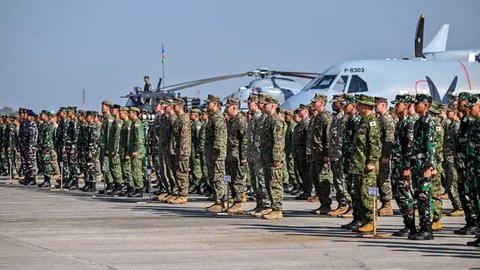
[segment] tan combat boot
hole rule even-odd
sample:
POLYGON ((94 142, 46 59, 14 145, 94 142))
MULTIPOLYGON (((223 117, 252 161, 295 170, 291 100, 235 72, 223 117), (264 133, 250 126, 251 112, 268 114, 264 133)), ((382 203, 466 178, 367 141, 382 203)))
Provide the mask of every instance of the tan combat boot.
POLYGON ((357 232, 365 233, 372 232, 373 232, 374 227, 373 226, 373 221, 371 221, 363 224, 359 227, 353 228, 352 231, 357 232))
POLYGON ((441 195, 440 198, 440 199, 445 200, 449 200, 449 195, 446 193, 445 193, 441 195))
POLYGON ((265 208, 267 209, 264 209, 260 211, 255 213, 254 216, 258 218, 262 218, 263 216, 268 214, 274 210, 270 208, 265 208))
POLYGON ((272 220, 277 219, 281 219, 283 218, 283 214, 282 211, 277 210, 273 210, 269 212, 269 213, 262 216, 263 219, 272 220))
POLYGON ((437 220, 439 221, 434 221, 432 225, 432 231, 439 231, 443 228, 442 225, 441 220, 437 220))
POLYGON ((464 211, 462 210, 455 209, 450 212, 445 215, 455 217, 460 217, 464 216, 464 211))
POLYGON ((387 201, 386 203, 385 201, 380 209, 378 209, 378 215, 381 216, 393 216, 393 209, 391 203, 391 201, 387 201))
POLYGON ((214 213, 220 213, 225 211, 226 205, 227 204, 218 204, 216 203, 206 208, 206 211, 214 213))
POLYGON ((243 193, 242 198, 242 203, 246 203, 247 201, 247 197, 245 193, 243 193))
POLYGON ((168 193, 162 193, 158 195, 157 200, 159 201, 163 201, 161 200, 165 199, 166 196, 168 196, 168 193))
POLYGON ((317 195, 313 196, 312 196, 307 199, 308 202, 319 202, 319 199, 317 195))
POLYGON ((353 218, 353 211, 354 210, 350 209, 348 211, 338 216, 338 217, 347 219, 348 218, 353 218))
POLYGON ((166 199, 166 203, 172 204, 172 202, 176 200, 179 196, 175 195, 172 195, 167 201, 166 199))
POLYGON ((189 201, 188 200, 186 196, 179 196, 174 199, 167 202, 169 203, 172 204, 185 204, 189 201))
POLYGON ((233 204, 233 206, 229 208, 229 213, 236 214, 242 214, 243 212, 243 208, 241 203, 237 203, 233 204))
POLYGON ((175 196, 172 194, 167 194, 167 195, 160 200, 160 201, 164 203, 168 203, 169 200, 173 197, 175 196))
POLYGON ((339 205, 339 206, 336 210, 328 212, 327 215, 333 217, 337 217, 347 212, 349 209, 348 205, 339 205))

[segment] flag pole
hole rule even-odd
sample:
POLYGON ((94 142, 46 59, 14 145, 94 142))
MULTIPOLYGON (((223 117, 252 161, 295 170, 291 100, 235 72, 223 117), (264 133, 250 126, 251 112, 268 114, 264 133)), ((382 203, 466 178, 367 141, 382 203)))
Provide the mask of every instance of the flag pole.
POLYGON ((165 67, 166 57, 165 52, 164 45, 162 42, 162 87, 165 87, 165 67))

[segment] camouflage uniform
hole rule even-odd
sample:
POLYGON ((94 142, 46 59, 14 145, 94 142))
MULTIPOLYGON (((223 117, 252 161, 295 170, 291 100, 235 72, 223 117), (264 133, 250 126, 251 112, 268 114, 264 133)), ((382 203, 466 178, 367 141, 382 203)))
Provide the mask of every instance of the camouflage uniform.
POLYGON ((106 150, 108 153, 108 157, 104 157, 109 159, 108 163, 109 165, 109 170, 113 181, 118 185, 123 184, 122 178, 121 159, 119 155, 120 143, 120 135, 122 126, 124 122, 119 117, 115 119, 111 125, 109 132, 109 137, 107 141, 106 150))
POLYGON ((2 118, 2 123, 0 123, 0 174, 7 174, 8 170, 8 165, 7 158, 5 150, 6 126, 3 122, 3 116, 0 115, 0 118, 2 118))
POLYGON ((391 174, 391 167, 390 160, 392 155, 392 149, 394 138, 395 126, 394 121, 391 115, 387 111, 377 119, 380 125, 382 150, 381 160, 377 180, 377 186, 379 189, 380 200, 384 205, 392 200, 392 186, 390 178, 391 174), (388 159, 389 161, 387 164, 382 163, 382 159, 388 159))
POLYGON ((68 170, 68 174, 63 173, 68 182, 72 187, 78 185, 78 180, 80 173, 79 163, 78 158, 78 134, 79 130, 78 127, 78 123, 76 119, 72 119, 74 120, 69 121, 69 125, 68 125, 66 134, 67 136, 65 144, 65 149, 67 154, 68 170))
POLYGON ((17 161, 19 157, 18 146, 18 138, 17 129, 15 125, 11 123, 6 125, 5 140, 5 148, 7 161, 7 165, 12 171, 10 172, 13 177, 16 173, 19 177, 19 174, 20 170, 21 172, 21 164, 17 164, 16 160, 17 161))
POLYGON ((44 177, 49 180, 51 178, 53 171, 52 160, 51 155, 51 151, 54 147, 53 138, 53 127, 51 123, 47 120, 39 125, 38 132, 39 133, 38 138, 38 146, 39 146, 41 162, 43 163, 44 173, 44 177))
POLYGON ((315 187, 315 191, 318 196, 321 206, 328 210, 332 202, 330 197, 331 187, 331 179, 329 179, 328 175, 330 171, 330 166, 328 162, 325 162, 324 158, 329 158, 330 129, 333 119, 330 113, 326 111, 322 111, 315 117, 309 130, 307 146, 307 155, 309 155, 310 163, 310 176, 315 187))
POLYGON ((205 143, 205 156, 208 158, 207 163, 210 181, 212 182, 214 190, 214 199, 216 204, 221 204, 224 202, 226 194, 226 186, 222 177, 225 175, 225 163, 227 143, 227 127, 223 116, 218 110, 217 112, 210 114, 209 120, 206 127, 206 133, 205 137, 208 138, 205 143))
MULTIPOLYGON (((128 146, 129 146, 131 126, 132 124, 131 120, 128 120, 123 123, 120 133, 119 154, 121 160, 122 176, 122 183, 130 185, 133 181, 132 176, 131 165, 131 161, 129 157, 129 153, 128 146)), ((133 186, 130 187, 133 188, 133 186)))
POLYGON ((414 197, 417 203, 421 226, 425 231, 425 227, 431 226, 434 209, 434 205, 432 199, 432 193, 431 189, 432 185, 432 181, 431 177, 427 178, 423 178, 423 172, 428 169, 436 170, 437 164, 435 159, 436 143, 436 129, 435 124, 431 116, 427 114, 416 121, 414 127, 412 154, 410 164, 410 168, 412 175, 412 182, 414 190, 414 197))
POLYGON ((311 119, 307 118, 303 119, 295 126, 292 143, 293 150, 294 156, 294 165, 297 172, 299 182, 302 183, 302 190, 308 193, 308 188, 306 185, 310 184, 311 189, 310 170, 310 165, 307 161, 306 156, 307 143, 308 133, 308 125, 311 119))
POLYGON ((347 189, 346 179, 343 166, 342 146, 343 144, 343 135, 345 131, 346 124, 348 120, 348 116, 342 111, 334 114, 333 119, 332 125, 330 131, 330 141, 329 146, 330 162, 333 175, 333 182, 336 192, 336 199, 339 206, 345 206, 347 205, 351 207, 351 197, 347 189))
POLYGON ((292 120, 291 122, 286 124, 285 143, 286 164, 287 174, 287 183, 294 185, 298 184, 297 178, 294 165, 293 151, 294 153, 293 144, 293 136, 296 125, 295 121, 292 120))
POLYGON ((231 182, 233 187, 234 203, 242 203, 242 197, 246 190, 246 184, 245 180, 247 163, 241 165, 241 161, 247 160, 247 119, 239 112, 235 117, 230 119, 227 123, 227 146, 226 163, 225 161, 227 175, 231 175, 231 182))
POLYGON ((443 202, 441 197, 442 193, 442 188, 441 177, 443 173, 443 167, 442 165, 443 161, 443 157, 444 135, 445 135, 441 120, 438 116, 432 116, 435 124, 436 134, 436 145, 435 154, 436 166, 437 174, 432 176, 432 198, 434 206, 433 219, 433 223, 441 220, 443 213, 443 202))
POLYGON ((102 167, 102 171, 106 172, 105 173, 105 177, 104 181, 108 184, 113 184, 113 179, 110 170, 109 159, 107 155, 106 157, 106 149, 108 144, 109 136, 110 138, 109 133, 112 125, 114 121, 114 118, 109 114, 103 116, 103 120, 101 128, 100 137, 100 162, 102 167))
POLYGON ((283 202, 283 163, 285 152, 284 153, 285 133, 284 122, 280 120, 277 114, 272 115, 267 117, 262 126, 261 145, 261 153, 262 163, 264 167, 265 181, 270 201, 271 208, 275 211, 281 211, 283 202), (275 162, 279 162, 279 166, 275 166, 275 162))
POLYGON ((143 179, 143 160, 146 153, 145 146, 144 127, 140 119, 136 118, 138 119, 133 120, 131 126, 129 137, 128 150, 128 154, 130 155, 131 169, 131 181, 129 186, 135 188, 135 190, 142 190, 144 186, 143 179), (134 158, 133 153, 137 154, 134 158))
POLYGON ((152 163, 156 176, 157 181, 158 179, 158 185, 160 188, 160 192, 165 192, 166 190, 163 183, 162 176, 162 167, 160 161, 161 154, 160 153, 160 139, 159 135, 162 127, 160 126, 162 117, 165 115, 163 114, 155 118, 152 128, 150 130, 149 135, 151 144, 150 147, 150 151, 152 158, 152 163))
POLYGON ((179 188, 176 185, 174 163, 175 165, 175 156, 171 155, 170 150, 169 152, 170 142, 172 139, 171 135, 173 131, 174 124, 177 118, 177 115, 173 114, 166 119, 166 123, 165 128, 163 131, 163 136, 165 136, 162 147, 160 147, 161 151, 165 151, 165 155, 164 159, 166 170, 167 178, 169 182, 170 192, 171 194, 175 194, 179 188))
POLYGON ((189 160, 191 153, 191 128, 190 119, 185 112, 177 117, 174 123, 171 135, 170 146, 170 153, 174 158, 174 165, 175 179, 176 183, 175 188, 172 193, 177 196, 186 197, 188 196, 189 182, 188 176, 189 166, 189 160))
POLYGON ((190 163, 192 177, 192 181, 195 186, 199 187, 203 178, 202 175, 201 159, 200 152, 200 131, 203 125, 201 121, 197 120, 191 122, 191 140, 192 144, 191 148, 190 163))
POLYGON ((24 143, 25 143, 24 147, 25 155, 25 177, 31 179, 35 179, 37 171, 36 170, 36 155, 37 149, 38 129, 36 123, 32 121, 33 122, 26 122, 25 139, 24 143))
POLYGON ((69 175, 68 159, 67 154, 65 148, 67 136, 67 128, 69 124, 69 122, 67 118, 65 118, 60 120, 59 125, 57 129, 56 138, 57 155, 60 156, 58 160, 61 165, 63 164, 62 168, 63 172, 63 182, 65 183, 68 175, 69 175))
POLYGON ((200 156, 200 161, 202 176, 202 180, 201 182, 209 185, 212 186, 212 184, 209 180, 208 176, 207 159, 205 155, 206 129, 207 123, 209 122, 203 122, 201 128, 199 132, 199 139, 198 152, 200 156))
MULTIPOLYGON (((87 123, 85 127, 85 134, 84 138, 85 140, 83 143, 86 148, 85 158, 86 164, 85 177, 85 181, 94 185, 96 181, 96 158, 98 154, 99 148, 99 134, 96 123, 92 122, 93 123, 87 123)), ((94 114, 89 112, 86 114, 94 114)))
MULTIPOLYGON (((468 141, 467 146, 467 164, 468 172, 471 178, 475 185, 476 191, 475 189, 476 196, 475 200, 477 204, 477 207, 480 207, 479 203, 480 197, 480 118, 477 118, 471 121, 467 136, 468 141)), ((476 240, 472 242, 468 242, 466 245, 480 247, 480 235, 477 234, 476 240)), ((478 99, 475 101, 475 105, 480 105, 480 101, 478 99)), ((480 225, 478 222, 477 224, 477 230, 480 225)))
POLYGON ((351 199, 351 203, 350 207, 354 208, 357 202, 353 200, 355 191, 354 183, 352 177, 352 175, 349 169, 351 161, 352 149, 354 136, 355 136, 360 124, 361 120, 361 116, 357 113, 352 116, 348 116, 348 119, 345 126, 342 143, 342 154, 344 173, 345 173, 347 190, 349 194, 351 199))
POLYGON ((349 163, 349 167, 353 184, 355 188, 353 197, 354 203, 353 207, 354 215, 359 220, 365 223, 373 221, 373 197, 368 195, 368 187, 376 187, 376 182, 381 154, 380 128, 376 118, 372 113, 365 117, 362 117, 357 131, 355 132, 351 149, 351 157, 349 163), (366 172, 366 167, 369 163, 375 166, 373 170, 366 172))
POLYGON ((454 210, 463 210, 463 208, 459 197, 458 186, 458 176, 457 169, 455 165, 455 156, 458 138, 460 123, 459 121, 450 122, 445 131, 444 147, 443 156, 443 165, 445 172, 446 183, 445 188, 448 193, 450 199, 454 210))

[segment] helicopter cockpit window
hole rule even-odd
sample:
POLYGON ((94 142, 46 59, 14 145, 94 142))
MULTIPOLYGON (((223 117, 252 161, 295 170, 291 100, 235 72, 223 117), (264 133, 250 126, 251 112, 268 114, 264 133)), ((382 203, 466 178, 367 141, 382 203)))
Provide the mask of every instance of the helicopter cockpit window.
POLYGON ((333 81, 336 77, 336 75, 326 75, 322 78, 311 87, 310 89, 328 89, 330 85, 331 85, 333 81))
POLYGON ((353 93, 366 92, 368 91, 368 87, 366 82, 361 78, 357 75, 353 75, 351 79, 348 91, 348 93, 353 93))
POLYGON ((348 76, 343 75, 345 76, 340 76, 335 84, 332 89, 338 92, 344 92, 345 90, 346 85, 348 80, 348 76))

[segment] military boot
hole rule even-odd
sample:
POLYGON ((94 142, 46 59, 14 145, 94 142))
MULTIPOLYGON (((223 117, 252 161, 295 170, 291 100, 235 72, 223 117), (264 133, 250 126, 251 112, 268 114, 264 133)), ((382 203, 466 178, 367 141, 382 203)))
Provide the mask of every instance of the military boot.
POLYGON ((45 175, 44 180, 41 184, 38 184, 38 187, 49 187, 51 186, 50 181, 50 177, 46 176, 45 175))
POLYGON ((352 231, 356 232, 365 233, 373 232, 374 228, 373 221, 369 221, 362 224, 362 225, 358 227, 354 227, 353 226, 352 231))
POLYGON ((143 189, 135 189, 135 191, 128 195, 129 197, 136 198, 142 198, 143 196, 143 189))
POLYGON ((396 232, 393 233, 392 236, 397 237, 403 237, 416 234, 417 232, 414 220, 407 220, 409 221, 404 221, 405 225, 405 227, 396 232))
POLYGON ((26 181, 24 185, 27 186, 32 186, 37 185, 35 179, 35 177, 29 177, 27 183, 26 181))
POLYGON ((353 211, 351 207, 348 211, 338 216, 338 217, 347 219, 348 218, 353 218, 353 211))
POLYGON ((28 179, 26 176, 25 178, 19 181, 19 185, 20 184, 24 185, 28 180, 28 179))
POLYGON ((114 184, 112 183, 107 183, 107 184, 104 194, 109 195, 111 195, 113 191, 114 188, 114 184))
POLYGON ((185 196, 179 196, 175 198, 176 199, 170 200, 167 202, 170 204, 187 204, 188 200, 189 199, 185 196))
POLYGON ((464 216, 464 212, 463 210, 455 209, 453 210, 445 215, 448 215, 446 216, 458 217, 462 217, 464 216))
POLYGON ((265 219, 270 220, 281 219, 283 218, 283 214, 282 211, 278 210, 273 210, 268 213, 264 215, 262 215, 262 218, 265 219))
POLYGON ((273 209, 269 207, 266 207, 264 208, 258 212, 257 211, 254 215, 254 217, 261 218, 263 217, 261 216, 268 214, 272 211, 273 211, 273 209))
POLYGON ((210 212, 215 213, 225 212, 226 208, 226 203, 214 203, 214 204, 206 208, 206 211, 210 212))
POLYGON ((235 203, 229 208, 229 213, 235 214, 239 214, 243 213, 243 210, 242 203, 237 203, 239 202, 235 203))
POLYGON ((381 216, 393 216, 393 209, 391 203, 391 201, 385 201, 387 202, 383 202, 382 206, 379 210, 378 208, 378 215, 381 216))
POLYGON ((87 189, 86 188, 85 192, 94 192, 98 191, 96 189, 96 182, 94 181, 90 182, 89 183, 87 189))
POLYGON ((312 196, 308 198, 307 199, 308 202, 319 202, 319 198, 318 195, 313 195, 315 196, 312 196))
POLYGON ((473 241, 467 242, 467 246, 469 246, 480 247, 480 237, 477 237, 477 239, 473 241))
POLYGON ((462 229, 454 230, 454 234, 463 235, 474 235, 478 232, 477 230, 477 226, 471 222, 467 222, 467 223, 464 227, 460 228, 462 229))
POLYGON ((89 187, 90 183, 87 181, 85 181, 84 186, 79 189, 83 192, 87 192, 86 191, 89 187))
POLYGON ((123 190, 123 184, 121 183, 115 183, 115 187, 113 191, 112 190, 112 195, 117 196, 121 194, 123 190))
POLYGON ((297 200, 308 200, 309 197, 310 199, 311 195, 312 194, 305 193, 305 192, 301 194, 294 198, 297 200))
POLYGON ((362 222, 360 220, 356 220, 354 219, 353 221, 348 224, 343 225, 342 224, 340 228, 343 229, 348 230, 352 230, 354 227, 358 227, 362 225, 362 222))
POLYGON ((440 231, 443 227, 441 221, 442 220, 436 220, 438 221, 434 221, 432 225, 432 231, 440 231))
POLYGON ((72 179, 74 180, 70 181, 70 186, 67 188, 70 190, 74 190, 78 189, 78 180, 76 179, 72 179))
POLYGON ((328 212, 327 215, 333 217, 337 217, 345 213, 349 210, 349 206, 346 204, 342 204, 338 206, 336 210, 328 212))
POLYGON ((408 239, 411 240, 433 240, 434 238, 433 234, 432 233, 432 223, 428 222, 425 222, 425 223, 421 225, 420 231, 415 234, 411 235, 408 236, 408 239))

